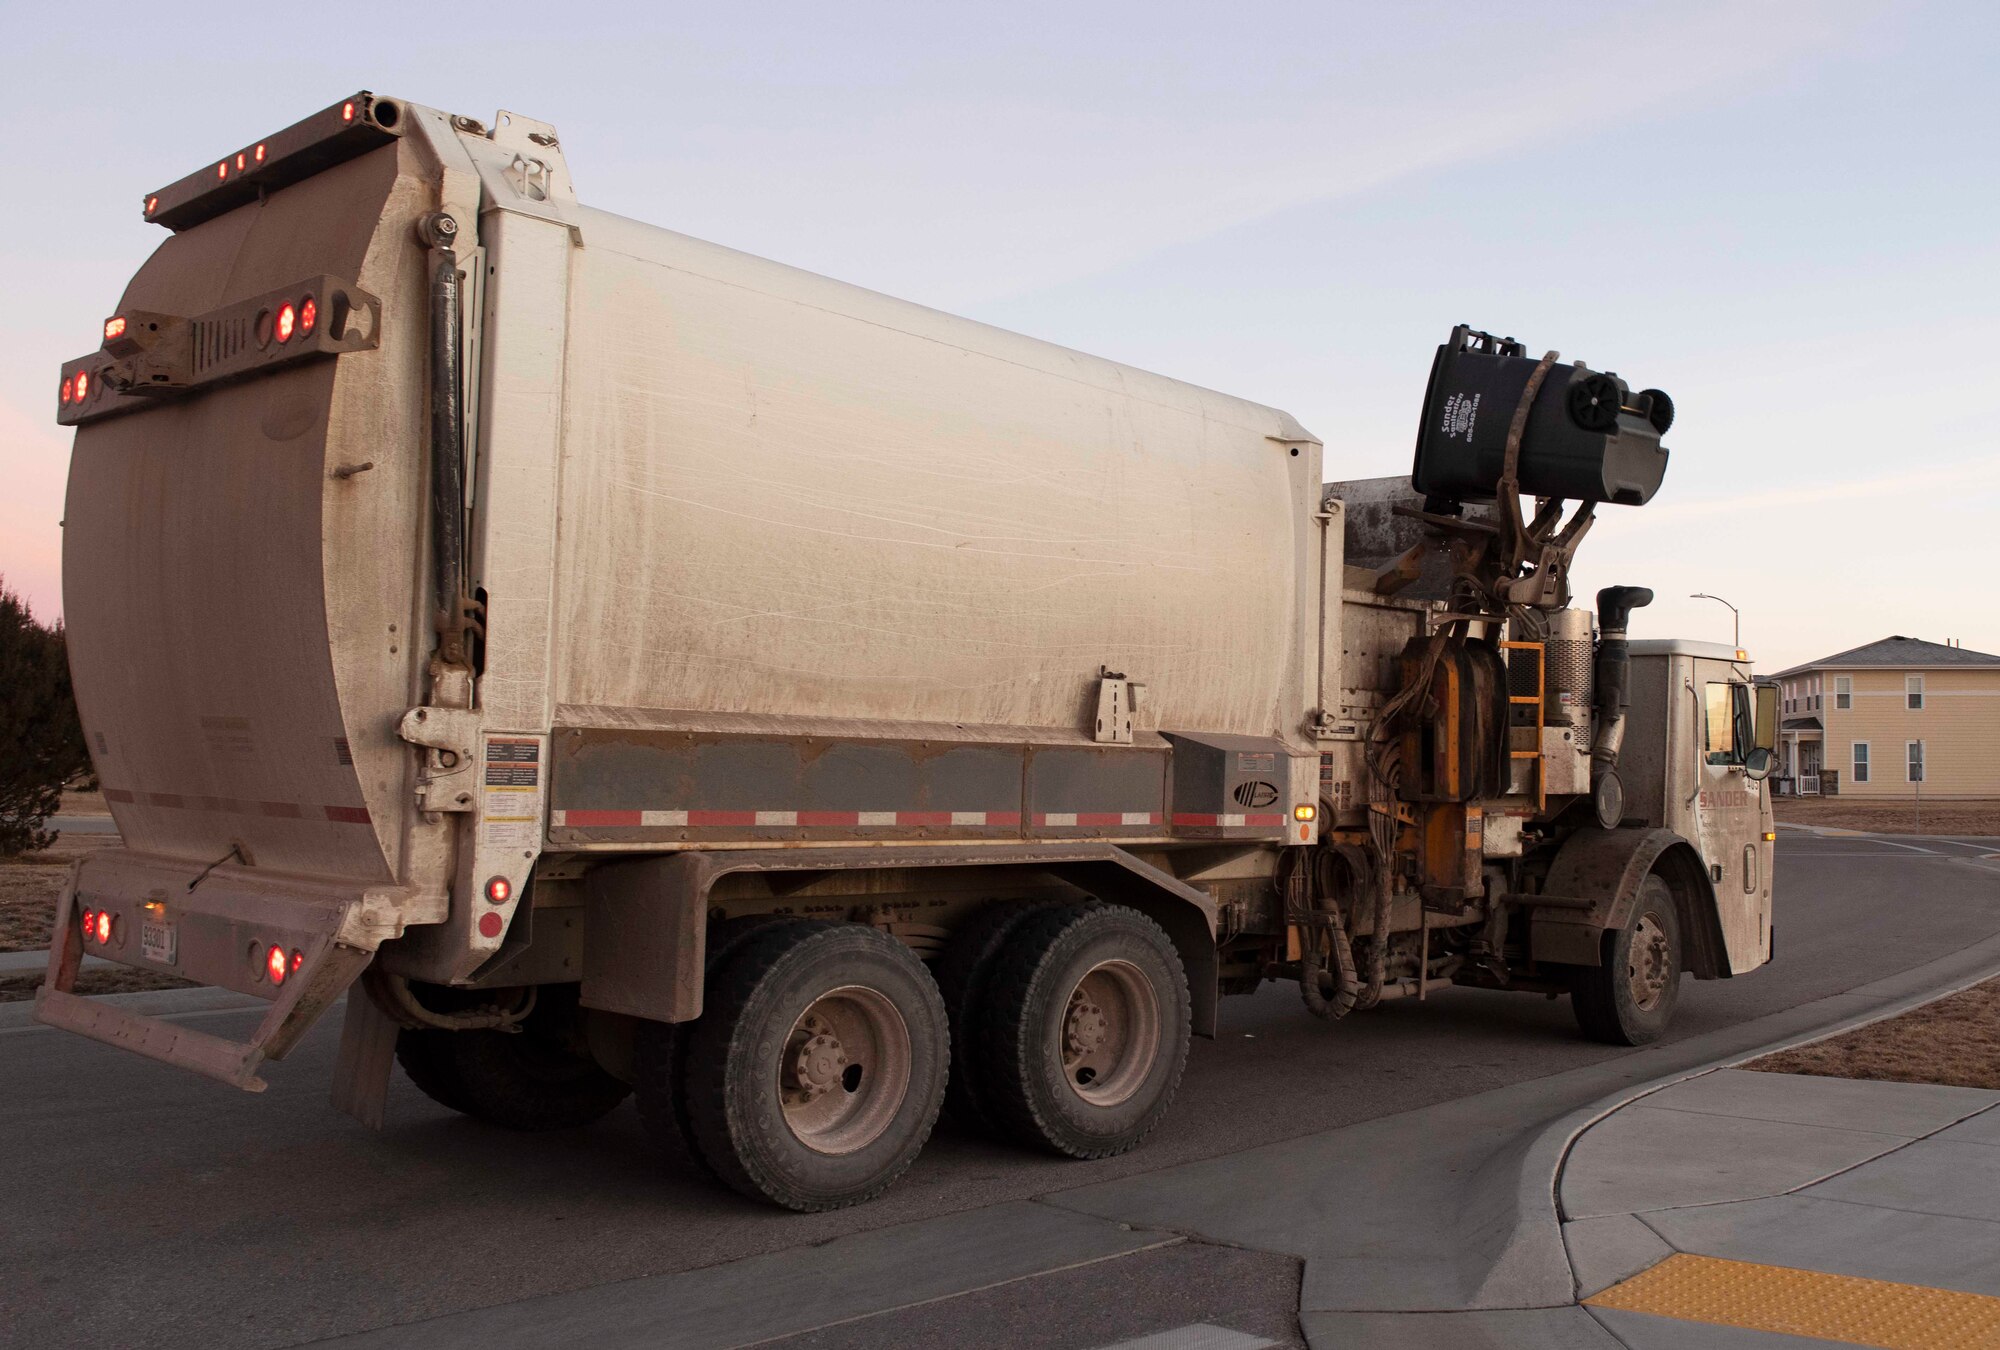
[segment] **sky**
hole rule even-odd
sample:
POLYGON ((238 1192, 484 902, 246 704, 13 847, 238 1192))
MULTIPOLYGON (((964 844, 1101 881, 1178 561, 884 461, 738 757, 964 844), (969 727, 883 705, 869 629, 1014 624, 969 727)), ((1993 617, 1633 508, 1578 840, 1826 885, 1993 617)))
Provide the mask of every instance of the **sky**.
POLYGON ((1718 593, 1742 610, 1742 642, 1768 671, 1898 633, 2000 652, 2000 397, 1988 332, 2000 307, 2000 7, 1987 3, 1345 3, 849 4, 485 6, 427 21, 405 6, 93 5, 89 12, 0 0, 0 116, 14 153, 10 208, 0 220, 0 576, 46 619, 60 615, 60 517, 71 435, 53 422, 59 362, 88 351, 128 277, 164 234, 139 219, 140 194, 362 87, 480 118, 504 107, 557 125, 581 198, 600 207, 1288 410, 1325 441, 1328 478, 1406 474, 1431 354, 1457 322, 1509 335, 1672 394, 1678 408, 1665 487, 1646 508, 1605 507, 1578 557, 1577 591, 1630 582, 1656 590, 1633 635, 1731 640, 1731 613, 1690 593, 1718 593))

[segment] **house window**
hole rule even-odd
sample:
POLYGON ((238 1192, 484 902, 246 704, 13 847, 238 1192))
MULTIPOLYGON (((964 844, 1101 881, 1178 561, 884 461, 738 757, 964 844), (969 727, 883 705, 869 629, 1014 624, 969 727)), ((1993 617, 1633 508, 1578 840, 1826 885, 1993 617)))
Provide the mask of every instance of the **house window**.
POLYGON ((1909 710, 1922 710, 1924 706, 1924 677, 1919 675, 1906 676, 1906 705, 1909 710))
POLYGON ((1925 778, 1924 765, 1924 742, 1920 740, 1906 742, 1907 766, 1907 781, 1914 784, 1923 782, 1925 778))
POLYGON ((1821 695, 1815 693, 1812 700, 1813 706, 1813 710, 1818 711, 1821 705, 1821 695))
POLYGON ((1857 784, 1870 782, 1870 747, 1868 742, 1854 742, 1853 747, 1853 764, 1852 781, 1857 784))
POLYGON ((1848 676, 1837 676, 1835 680, 1836 710, 1850 710, 1852 706, 1852 678, 1848 676))

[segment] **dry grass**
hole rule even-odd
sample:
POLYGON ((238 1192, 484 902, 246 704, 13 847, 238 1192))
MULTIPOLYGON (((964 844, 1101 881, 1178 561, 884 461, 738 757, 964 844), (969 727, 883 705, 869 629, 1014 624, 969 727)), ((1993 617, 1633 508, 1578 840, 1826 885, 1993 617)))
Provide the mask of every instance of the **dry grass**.
POLYGON ((78 835, 63 836, 49 850, 0 860, 0 951, 40 950, 50 946, 55 906, 66 881, 71 862, 86 853, 119 844, 116 835, 78 835))
POLYGON ((1831 1077, 1960 1086, 2000 1090, 2000 979, 1994 979, 1890 1018, 1821 1041, 1768 1055, 1739 1067, 1753 1070, 1831 1077))
MULTIPOLYGON (((109 969, 98 968, 80 971, 73 992, 86 995, 115 994, 195 987, 192 982, 172 976, 145 970, 126 968, 109 969)), ((44 980, 43 973, 0 976, 0 1003, 29 1001, 44 980)))
POLYGON ((1774 797, 1775 816, 1781 822, 1852 829, 1873 833, 1944 835, 2000 835, 2000 800, 1924 801, 1921 808, 1921 831, 1917 830, 1918 814, 1913 801, 1864 801, 1859 799, 1774 797))

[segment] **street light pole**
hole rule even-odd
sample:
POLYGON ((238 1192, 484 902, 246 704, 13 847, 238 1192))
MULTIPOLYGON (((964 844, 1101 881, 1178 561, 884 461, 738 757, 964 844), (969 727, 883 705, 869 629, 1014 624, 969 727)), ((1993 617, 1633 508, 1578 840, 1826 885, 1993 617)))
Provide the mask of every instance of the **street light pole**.
POLYGON ((1740 613, 1736 606, 1718 596, 1702 593, 1693 593, 1690 598, 1710 599, 1724 605, 1731 610, 1733 618, 1733 630, 1734 638, 1732 646, 1735 650, 1741 651, 1740 628, 1740 613))

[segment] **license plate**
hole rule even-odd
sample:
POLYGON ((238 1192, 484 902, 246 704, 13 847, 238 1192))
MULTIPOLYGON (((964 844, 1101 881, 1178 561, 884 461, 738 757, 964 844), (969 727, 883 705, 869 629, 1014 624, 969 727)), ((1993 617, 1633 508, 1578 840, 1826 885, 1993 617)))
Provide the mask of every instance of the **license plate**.
POLYGON ((143 922, 141 929, 141 955, 144 960, 165 964, 175 963, 177 951, 176 928, 170 923, 143 922))

